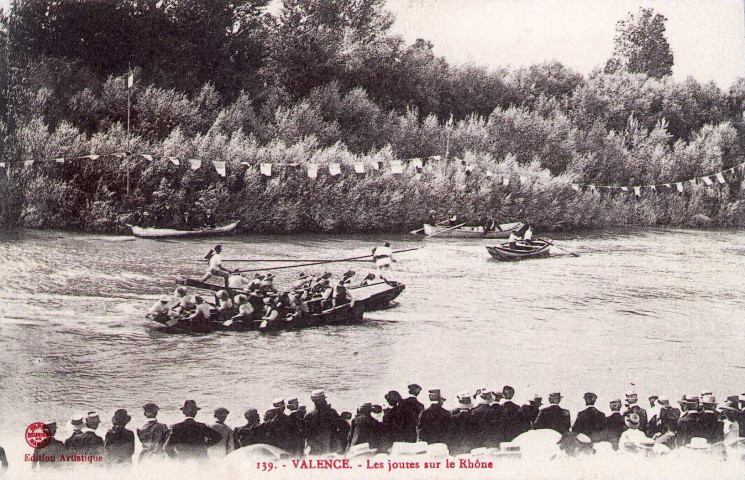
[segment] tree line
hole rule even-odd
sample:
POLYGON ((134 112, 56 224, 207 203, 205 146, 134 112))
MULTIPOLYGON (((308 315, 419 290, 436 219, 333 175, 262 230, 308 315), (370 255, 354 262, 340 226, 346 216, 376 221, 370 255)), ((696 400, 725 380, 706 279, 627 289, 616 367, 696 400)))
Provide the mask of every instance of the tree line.
POLYGON ((0 150, 5 163, 125 151, 228 162, 228 178, 133 156, 15 168, 12 175, 0 180, 0 224, 105 231, 123 230, 128 215, 135 211, 168 212, 167 225, 178 228, 185 212, 195 219, 213 212, 220 219, 241 218, 245 229, 260 232, 334 231, 396 231, 418 226, 431 208, 452 210, 470 221, 485 216, 527 221, 552 229, 631 224, 693 225, 710 218, 717 225, 742 225, 745 215, 739 180, 717 188, 692 188, 682 195, 656 195, 638 200, 632 196, 572 192, 570 183, 629 184, 672 182, 718 171, 742 163, 745 79, 740 79, 727 91, 691 78, 676 83, 670 76, 675 60, 664 36, 665 17, 643 8, 618 23, 615 48, 604 66, 584 76, 555 61, 514 69, 488 69, 474 65, 454 66, 435 54, 433 44, 421 38, 409 46, 390 31, 394 20, 382 0, 284 0, 278 12, 270 13, 267 0, 15 0, 2 16, 0 74, 0 150), (281 169, 270 179, 258 176, 258 163, 367 163, 448 153, 448 159, 428 163, 420 175, 391 176, 379 171, 357 176, 307 178, 302 169, 281 169), (486 176, 486 171, 515 178, 507 187, 486 176), (455 157, 480 167, 467 174, 455 157), (128 94, 131 102, 130 135, 126 135, 128 94), (135 83, 128 92, 127 77, 132 71, 135 83))

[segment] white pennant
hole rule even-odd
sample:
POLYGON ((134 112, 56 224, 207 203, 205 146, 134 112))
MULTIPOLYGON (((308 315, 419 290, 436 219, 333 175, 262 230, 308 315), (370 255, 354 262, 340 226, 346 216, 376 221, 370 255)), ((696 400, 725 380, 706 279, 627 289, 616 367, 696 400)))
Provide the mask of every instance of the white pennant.
POLYGON ((627 186, 622 186, 621 189, 624 192, 628 192, 629 190, 627 186))
POLYGON ((396 175, 399 174, 403 173, 403 166, 401 162, 397 160, 391 162, 391 172, 396 175))
POLYGON ((650 185, 650 188, 652 192, 656 192, 657 190, 657 189, 656 185, 652 185, 651 187, 650 185))
POLYGON ((55 160, 56 163, 63 164, 65 161, 65 159, 61 157, 57 158, 55 160))
POLYGON ((308 172, 308 177, 313 179, 317 178, 318 170, 318 166, 315 164, 309 164, 308 167, 307 174, 308 172))
POLYGON ((202 163, 203 162, 199 159, 188 159, 189 162, 191 170, 196 170, 200 168, 202 163))
POLYGON ((710 177, 706 176, 704 176, 700 179, 708 186, 714 185, 713 184, 713 182, 710 177))
POLYGON ((697 181, 694 177, 693 179, 691 179, 688 181, 692 184, 690 185, 696 185, 697 181))
POLYGON ((267 177, 271 177, 272 175, 272 164, 270 163, 261 163, 260 166, 260 174, 267 177))
POLYGON ((173 165, 178 166, 180 165, 180 162, 178 158, 174 157, 166 157, 173 165))
POLYGON ((87 158, 92 160, 96 160, 101 157, 99 156, 101 155, 92 154, 84 157, 82 158, 87 158))
POLYGON ((491 171, 487 170, 486 173, 486 178, 492 178, 493 175, 491 171))
POLYGON ((727 183, 724 177, 722 172, 715 174, 716 180, 721 184, 727 183))
POLYGON ((148 154, 141 154, 140 156, 149 161, 153 161, 153 156, 148 154))
POLYGON ((438 161, 442 159, 443 158, 439 155, 434 155, 436 156, 430 156, 429 159, 438 161))
POLYGON ((329 167, 329 173, 331 176, 335 176, 340 175, 341 171, 340 164, 338 163, 330 163, 328 169, 329 167))
POLYGON ((579 192, 580 189, 578 184, 572 184, 571 187, 575 192, 579 192))
POLYGON ((364 174, 365 172, 365 168, 363 163, 362 162, 358 162, 354 164, 354 169, 357 174, 364 174))
POLYGON ((592 184, 590 185, 589 186, 591 192, 595 192, 596 190, 596 186, 592 184))
POLYGON ((418 169, 422 169, 423 167, 423 163, 421 158, 415 158, 411 160, 411 164, 416 168, 418 169))
POLYGON ((675 184, 678 192, 681 193, 683 192, 683 183, 681 182, 676 182, 675 184))
POLYGON ((222 177, 226 177, 226 165, 225 161, 219 161, 213 160, 212 162, 215 169, 218 174, 222 177))
POLYGON ((509 186, 510 181, 509 177, 503 177, 502 182, 503 186, 507 187, 508 186, 509 186))
POLYGON ((641 193, 641 187, 639 186, 634 186, 634 192, 636 197, 640 197, 641 193))
POLYGON ((30 167, 34 164, 34 160, 26 160, 28 161, 24 161, 24 167, 30 167))

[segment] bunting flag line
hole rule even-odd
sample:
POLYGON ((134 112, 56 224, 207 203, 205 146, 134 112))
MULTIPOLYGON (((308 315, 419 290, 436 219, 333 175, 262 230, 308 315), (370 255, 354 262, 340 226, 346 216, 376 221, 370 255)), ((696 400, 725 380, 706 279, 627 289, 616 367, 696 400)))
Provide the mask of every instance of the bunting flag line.
POLYGON ((267 177, 271 177, 272 175, 272 164, 270 163, 261 163, 260 166, 260 174, 267 177))
POLYGON ((202 163, 201 160, 197 159, 188 159, 191 170, 198 170, 201 166, 202 163))
POLYGON ((704 177, 701 177, 702 181, 708 186, 714 185, 713 184, 713 182, 710 177, 706 176, 702 176, 704 177))
POLYGON ((725 178, 724 177, 723 172, 720 172, 715 174, 715 177, 720 184, 725 184, 726 182, 725 178))
POLYGON ((65 160, 64 158, 60 157, 59 158, 55 158, 55 162, 59 164, 64 164, 65 160))
POLYGON ((681 182, 676 182, 676 186, 677 190, 679 193, 683 193, 684 189, 683 188, 683 183, 681 182))
POLYGON ((153 161, 154 157, 152 155, 146 154, 140 154, 141 157, 149 161, 153 161))
POLYGON ((639 186, 634 186, 634 193, 636 197, 640 197, 641 195, 641 187, 639 186))
POLYGON ((502 181, 502 185, 505 187, 509 186, 510 181, 509 177, 503 177, 502 181))
POLYGON ((411 160, 411 165, 418 169, 422 169, 423 167, 423 163, 421 158, 415 158, 411 160))
POLYGON ((222 177, 226 177, 226 165, 225 161, 221 161, 213 160, 213 165, 217 173, 222 177))

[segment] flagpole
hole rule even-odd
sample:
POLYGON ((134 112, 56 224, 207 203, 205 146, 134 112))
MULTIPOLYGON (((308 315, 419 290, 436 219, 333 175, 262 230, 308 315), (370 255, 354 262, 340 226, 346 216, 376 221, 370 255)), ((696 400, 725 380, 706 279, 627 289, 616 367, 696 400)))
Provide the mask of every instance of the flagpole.
POLYGON ((127 128, 126 145, 125 156, 124 158, 127 163, 127 195, 129 198, 130 192, 130 167, 128 161, 130 145, 130 116, 131 104, 130 85, 132 77, 131 65, 128 63, 127 90, 127 128))

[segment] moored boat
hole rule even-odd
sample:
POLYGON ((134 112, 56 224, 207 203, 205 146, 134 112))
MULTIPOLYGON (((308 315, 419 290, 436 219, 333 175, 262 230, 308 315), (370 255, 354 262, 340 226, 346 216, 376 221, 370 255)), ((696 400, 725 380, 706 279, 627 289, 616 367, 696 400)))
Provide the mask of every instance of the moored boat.
POLYGON ((230 233, 237 227, 240 221, 236 221, 223 226, 198 230, 184 230, 168 229, 141 227, 132 225, 130 227, 134 236, 140 238, 160 239, 163 238, 179 238, 188 237, 209 236, 230 233))
POLYGON ((521 242, 517 242, 517 248, 511 248, 508 242, 500 245, 486 247, 491 256, 496 259, 502 261, 508 261, 525 259, 530 258, 535 258, 548 257, 551 243, 545 240, 535 238, 531 244, 521 242))
POLYGON ((424 224, 422 233, 426 236, 436 236, 444 238, 489 238, 493 239, 500 238, 508 238, 512 232, 516 232, 522 228, 524 224, 520 222, 499 224, 495 230, 486 231, 483 226, 463 226, 455 228, 451 228, 447 226, 439 225, 434 225, 424 224))

